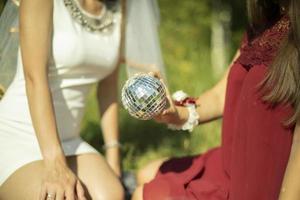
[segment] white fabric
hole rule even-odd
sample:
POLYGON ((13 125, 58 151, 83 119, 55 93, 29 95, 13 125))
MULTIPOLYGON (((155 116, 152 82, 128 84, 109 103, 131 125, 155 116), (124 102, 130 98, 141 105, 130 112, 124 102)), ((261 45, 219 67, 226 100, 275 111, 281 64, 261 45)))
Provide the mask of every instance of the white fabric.
POLYGON ((8 0, 1 14, 0 21, 0 77, 0 84, 6 88, 11 82, 13 78, 16 71, 17 51, 18 47, 19 39, 17 31, 18 23, 18 8, 16 4, 12 0, 8 0))
POLYGON ((127 0, 127 16, 125 47, 125 55, 127 67, 127 70, 129 77, 137 73, 144 72, 155 71, 159 71, 165 77, 163 58, 161 52, 158 32, 159 22, 160 22, 159 9, 156 0, 127 0))
MULTIPOLYGON (((156 0, 126 0, 127 4, 126 9, 127 19, 125 39, 125 53, 124 57, 126 61, 127 72, 129 77, 136 73, 154 71, 159 71, 165 77, 164 65, 160 47, 158 31, 160 19, 159 10, 156 0)), ((6 89, 11 82, 16 70, 16 61, 18 41, 18 33, 10 31, 11 27, 18 27, 18 8, 13 1, 17 2, 20 0, 8 0, 2 13, 0 19, 0 34, 1 38, 0 43, 0 82, 6 89)))
MULTIPOLYGON (((112 35, 105 35, 87 32, 77 23, 72 18, 62 0, 54 0, 53 26, 52 53, 49 60, 49 82, 52 95, 59 135, 62 141, 62 145, 66 155, 71 155, 97 151, 81 139, 79 135, 81 121, 82 119, 87 97, 93 83, 95 83, 109 75, 114 69, 117 63, 119 55, 120 35, 120 26, 121 16, 117 15, 117 23, 112 35)), ((17 70, 16 74, 4 97, 0 102, 0 185, 16 170, 20 167, 33 161, 42 159, 40 151, 33 127, 29 111, 25 88, 25 85, 20 50, 18 56, 17 70)))

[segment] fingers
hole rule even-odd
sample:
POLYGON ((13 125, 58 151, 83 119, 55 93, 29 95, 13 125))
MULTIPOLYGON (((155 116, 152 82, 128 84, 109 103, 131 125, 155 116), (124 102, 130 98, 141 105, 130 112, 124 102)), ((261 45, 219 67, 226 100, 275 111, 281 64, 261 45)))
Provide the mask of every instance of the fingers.
POLYGON ((169 105, 174 107, 174 103, 172 99, 171 95, 162 77, 159 71, 155 71, 153 72, 149 72, 149 76, 150 75, 157 78, 163 83, 166 93, 167 97, 169 101, 169 105))
POLYGON ((158 71, 152 71, 148 73, 149 75, 155 77, 159 79, 162 79, 161 73, 158 71))
POLYGON ((169 108, 165 109, 162 113, 162 115, 165 115, 174 114, 175 110, 175 107, 171 106, 169 108))
POLYGON ((53 199, 58 200, 64 200, 64 197, 65 195, 63 190, 59 189, 56 194, 55 198, 53 199))
POLYGON ((169 108, 168 108, 162 113, 164 114, 171 113, 175 111, 175 105, 171 95, 168 89, 164 83, 165 82, 162 82, 165 88, 167 100, 168 100, 169 108))
POLYGON ((161 77, 160 80, 162 83, 166 92, 166 96, 169 104, 170 111, 173 112, 174 112, 175 108, 175 105, 170 92, 163 79, 161 77))
POLYGON ((55 193, 51 193, 51 195, 49 194, 47 194, 45 198, 42 200, 55 200, 59 198, 55 197, 57 196, 53 194, 55 193))
POLYGON ((41 190, 39 198, 41 200, 65 200, 63 199, 70 200, 86 200, 83 187, 80 182, 81 181, 77 181, 75 185, 64 190, 60 188, 59 189, 57 188, 56 190, 50 187, 43 187, 41 190))
POLYGON ((84 189, 82 185, 79 180, 77 180, 76 187, 76 191, 78 198, 78 200, 86 200, 86 198, 84 193, 84 189))
POLYGON ((57 199, 56 191, 53 189, 48 189, 48 191, 47 191, 44 199, 42 200, 46 199, 47 200, 53 200, 57 199))
POLYGON ((158 116, 154 116, 153 119, 158 123, 163 123, 163 121, 161 115, 156 115, 158 116))
POLYGON ((74 187, 67 189, 65 192, 65 199, 68 200, 75 200, 75 188, 74 187))
POLYGON ((42 186, 39 197, 39 200, 45 200, 46 199, 47 191, 45 186, 42 186))
MULTIPOLYGON (((162 78, 162 77, 159 71, 155 71, 147 73, 151 76, 158 78, 162 83, 166 92, 166 95, 168 102, 169 107, 165 109, 162 113, 162 115, 172 114, 176 111, 174 102, 172 98, 171 94, 163 79, 162 78)), ((161 121, 161 119, 155 118, 156 121, 159 122, 161 121)))

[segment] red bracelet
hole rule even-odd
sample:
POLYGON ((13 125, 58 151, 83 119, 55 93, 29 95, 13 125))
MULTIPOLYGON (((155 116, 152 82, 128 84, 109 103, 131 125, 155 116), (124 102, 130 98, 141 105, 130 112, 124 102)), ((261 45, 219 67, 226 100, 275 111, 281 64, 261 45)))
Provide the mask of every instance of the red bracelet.
POLYGON ((197 98, 191 97, 186 97, 186 98, 180 101, 176 101, 175 99, 174 104, 177 106, 181 106, 183 107, 190 104, 198 106, 196 104, 197 98))

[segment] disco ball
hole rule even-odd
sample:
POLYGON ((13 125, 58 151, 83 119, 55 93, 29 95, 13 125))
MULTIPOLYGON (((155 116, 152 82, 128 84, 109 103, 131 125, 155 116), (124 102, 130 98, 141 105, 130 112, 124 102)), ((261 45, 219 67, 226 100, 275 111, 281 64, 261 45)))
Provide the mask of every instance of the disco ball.
POLYGON ((129 113, 132 116, 138 119, 143 120, 148 120, 161 113, 165 108, 167 103, 166 94, 165 88, 162 82, 158 79, 154 77, 147 74, 139 74, 134 76, 127 80, 127 81, 122 89, 122 102, 125 108, 129 113))

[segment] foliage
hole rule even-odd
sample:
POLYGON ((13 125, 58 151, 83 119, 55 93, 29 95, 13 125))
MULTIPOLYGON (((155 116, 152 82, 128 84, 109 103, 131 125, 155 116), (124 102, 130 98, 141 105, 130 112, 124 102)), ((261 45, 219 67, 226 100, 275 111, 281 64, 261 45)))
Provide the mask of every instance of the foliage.
MULTIPOLYGON (((211 15, 213 7, 211 0, 191 0, 185 1, 163 0, 159 0, 161 12, 161 28, 160 30, 161 42, 167 74, 168 82, 171 91, 175 91, 181 89, 193 96, 197 96, 215 84, 217 80, 212 76, 212 69, 210 61, 210 35, 211 15)), ((169 130, 163 125, 154 123, 153 121, 139 121, 131 118, 125 110, 120 105, 120 124, 121 140, 123 144, 122 155, 123 153, 123 165, 126 170, 133 170, 155 158, 193 154, 202 152, 212 147, 220 144, 221 120, 198 127, 193 133, 180 132, 174 132, 169 130)), ((99 150, 102 151, 101 146, 103 143, 99 121, 98 111, 95 94, 95 90, 93 90, 89 97, 82 126, 81 134, 85 140, 89 142, 99 150)), ((231 57, 237 47, 243 31, 246 20, 245 14, 244 1, 233 0, 235 1, 224 0, 219 2, 222 6, 226 5, 232 9, 232 21, 231 28, 232 32, 230 40, 231 44, 231 57)), ((126 78, 124 69, 122 69, 120 75, 120 89, 124 83, 126 78)), ((0 0, 0 11, 2 7, 4 0, 0 0)))
MULTIPOLYGON (((160 32, 162 48, 166 67, 168 82, 171 91, 175 91, 181 89, 193 96, 197 96, 207 89, 211 87, 217 80, 213 78, 210 60, 210 33, 211 7, 210 1, 199 1, 195 0, 183 1, 164 0, 160 0, 159 3, 161 11, 161 27, 160 32)), ((124 145, 122 153, 123 155, 123 165, 126 170, 133 170, 156 158, 175 156, 180 156, 199 153, 220 144, 220 140, 221 120, 198 127, 193 133, 180 132, 174 132, 169 130, 163 125, 157 124, 151 121, 139 121, 131 118, 121 106, 120 120, 121 140, 124 145)), ((99 127, 99 120, 96 107, 94 91, 92 92, 89 101, 84 121, 82 125, 82 136, 100 150, 100 145, 103 141, 101 137, 101 131, 99 127)), ((232 25, 232 38, 230 38, 232 45, 231 57, 238 45, 243 29, 242 25, 245 21, 245 17, 233 18, 232 25)), ((120 87, 124 84, 125 78, 124 68, 120 76, 120 87)), ((232 9, 238 9, 240 5, 238 1, 232 9)))

